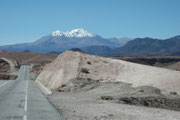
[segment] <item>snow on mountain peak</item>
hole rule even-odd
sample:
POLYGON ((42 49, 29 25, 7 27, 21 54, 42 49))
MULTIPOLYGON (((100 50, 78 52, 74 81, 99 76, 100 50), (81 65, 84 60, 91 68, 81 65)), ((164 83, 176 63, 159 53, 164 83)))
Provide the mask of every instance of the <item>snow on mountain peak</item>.
POLYGON ((81 28, 79 29, 75 29, 70 31, 64 32, 58 30, 54 32, 52 32, 52 36, 59 36, 72 37, 91 37, 96 36, 92 34, 85 30, 81 28))

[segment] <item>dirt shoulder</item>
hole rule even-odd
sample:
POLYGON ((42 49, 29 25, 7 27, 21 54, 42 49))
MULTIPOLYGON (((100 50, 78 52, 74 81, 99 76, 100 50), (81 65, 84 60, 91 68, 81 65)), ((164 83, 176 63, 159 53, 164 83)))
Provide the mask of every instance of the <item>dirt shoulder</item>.
MULTIPOLYGON (((98 84, 94 82, 90 83, 84 82, 86 83, 81 85, 75 89, 71 89, 71 92, 55 92, 51 95, 48 96, 50 101, 59 111, 63 113, 65 120, 122 120, 166 120, 164 119, 173 120, 179 120, 180 116, 179 111, 180 105, 175 103, 180 103, 179 95, 163 95, 159 89, 152 87, 146 86, 134 88, 129 84, 123 83, 100 83, 98 84), (178 111, 168 110, 166 109, 174 109, 178 111), (145 101, 148 104, 144 104, 145 101), (163 107, 165 109, 159 109, 163 107), (174 99, 174 104, 173 102, 174 99)), ((68 91, 70 90, 65 89, 68 91)))
POLYGON ((60 112, 63 112, 63 117, 67 120, 179 120, 180 116, 179 112, 175 111, 168 110, 155 108, 151 108, 139 106, 129 105, 123 104, 119 104, 115 102, 109 101, 99 100, 99 96, 91 94, 83 93, 56 93, 48 97, 49 99, 60 112))

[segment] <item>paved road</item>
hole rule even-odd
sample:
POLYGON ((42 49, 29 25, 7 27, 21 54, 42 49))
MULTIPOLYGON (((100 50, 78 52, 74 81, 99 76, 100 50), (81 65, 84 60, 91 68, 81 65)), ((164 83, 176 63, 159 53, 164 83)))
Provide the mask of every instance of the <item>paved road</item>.
POLYGON ((38 87, 37 87, 35 82, 31 80, 29 80, 29 67, 27 66, 22 66, 20 69, 18 78, 17 80, 5 81, 1 81, 0 84, 0 120, 62 120, 61 116, 59 114, 56 110, 49 102, 46 97, 42 94, 38 87))

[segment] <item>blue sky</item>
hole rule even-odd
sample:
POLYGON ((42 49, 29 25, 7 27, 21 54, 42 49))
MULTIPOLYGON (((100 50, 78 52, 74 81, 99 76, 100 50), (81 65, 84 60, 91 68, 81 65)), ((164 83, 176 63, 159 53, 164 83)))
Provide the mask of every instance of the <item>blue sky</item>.
POLYGON ((56 30, 65 31, 78 28, 83 28, 87 30, 92 33, 97 34, 105 38, 114 37, 128 37, 132 38, 141 37, 166 38, 171 37, 176 35, 180 35, 180 0, 0 0, 0 45, 12 44, 17 43, 21 43, 32 42, 43 36, 48 34, 56 30))

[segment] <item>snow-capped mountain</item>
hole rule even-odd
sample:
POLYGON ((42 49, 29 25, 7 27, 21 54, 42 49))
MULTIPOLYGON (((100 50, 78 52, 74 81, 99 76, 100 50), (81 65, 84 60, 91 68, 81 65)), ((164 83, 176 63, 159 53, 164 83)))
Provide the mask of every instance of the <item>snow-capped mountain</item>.
POLYGON ((59 36, 72 37, 79 37, 77 38, 86 37, 92 37, 96 36, 92 34, 85 30, 81 28, 82 29, 75 29, 70 31, 64 32, 58 30, 54 32, 52 32, 52 36, 59 36))
POLYGON ((91 46, 94 48, 93 46, 101 46, 105 47, 106 46, 110 48, 115 48, 120 46, 120 44, 116 42, 110 41, 112 40, 105 39, 97 35, 90 33, 87 31, 81 28, 82 29, 76 29, 69 31, 63 32, 59 30, 53 32, 43 37, 32 43, 18 44, 14 45, 2 46, 1 45, 0 50, 15 51, 22 51, 27 50, 32 52, 36 52, 45 53, 53 51, 63 52, 66 50, 73 48, 83 48, 91 46))
POLYGON ((144 38, 128 39, 130 38, 114 38, 106 39, 99 36, 95 34, 90 33, 87 31, 83 29, 75 29, 70 31, 64 32, 62 32, 58 30, 47 35, 43 37, 32 43, 17 44, 15 45, 0 46, 0 50, 13 51, 27 51, 43 53, 59 53, 73 48, 80 49, 85 52, 91 54, 96 54, 100 55, 104 54, 115 55, 133 55, 138 56, 143 55, 141 56, 156 55, 180 55, 180 36, 176 36, 165 40, 149 38, 148 37, 144 38))

